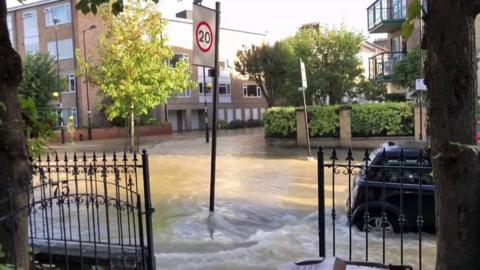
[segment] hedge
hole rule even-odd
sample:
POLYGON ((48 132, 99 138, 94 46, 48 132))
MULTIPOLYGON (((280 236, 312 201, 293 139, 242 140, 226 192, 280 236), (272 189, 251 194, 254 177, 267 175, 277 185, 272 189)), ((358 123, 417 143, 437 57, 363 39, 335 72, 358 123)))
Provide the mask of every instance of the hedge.
POLYGON ((263 119, 265 130, 265 137, 274 138, 296 138, 296 115, 294 107, 272 107, 265 111, 263 115, 263 119))
POLYGON ((351 121, 352 125, 352 136, 355 137, 383 136, 410 136, 414 135, 414 110, 411 104, 407 103, 385 102, 387 103, 369 104, 356 104, 352 106, 352 117, 351 121))
MULTIPOLYGON (((372 104, 356 104, 352 106, 352 136, 357 137, 380 136, 412 136, 414 132, 413 121, 414 112, 412 105, 408 103, 392 102, 372 104)), ((291 107, 275 107, 267 110, 264 115, 265 136, 271 138, 296 138, 296 117, 295 108, 291 107)), ((311 137, 339 137, 339 119, 338 112, 339 106, 318 106, 307 108, 309 124, 309 132, 311 137)))

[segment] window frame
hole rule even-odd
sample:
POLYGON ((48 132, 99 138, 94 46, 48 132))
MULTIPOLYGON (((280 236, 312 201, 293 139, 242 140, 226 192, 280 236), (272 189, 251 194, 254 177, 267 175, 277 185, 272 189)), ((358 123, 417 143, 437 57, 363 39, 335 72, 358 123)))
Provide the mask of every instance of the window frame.
POLYGON ((67 82, 68 84, 67 89, 69 89, 61 92, 63 93, 75 93, 77 89, 76 81, 76 77, 74 73, 68 73, 64 75, 67 77, 67 82), (72 91, 71 86, 71 80, 73 77, 73 84, 74 88, 72 91))
POLYGON ((47 7, 44 9, 45 19, 45 23, 46 27, 50 27, 55 26, 55 24, 53 21, 54 18, 52 18, 52 9, 60 7, 64 7, 65 9, 65 15, 69 14, 68 15, 69 19, 69 21, 60 21, 60 22, 56 24, 57 26, 59 25, 71 23, 72 19, 71 12, 71 8, 70 3, 62 3, 64 4, 60 4, 47 7), (68 12, 67 12, 66 8, 68 5, 68 12))
POLYGON ((56 40, 47 42, 47 48, 48 52, 56 61, 59 60, 64 60, 73 59, 74 57, 74 51, 73 53, 74 48, 73 39, 71 38, 67 38, 65 39, 54 41, 56 40), (56 44, 54 43, 58 42, 58 48, 60 49, 61 46, 60 45, 62 41, 68 41, 69 39, 71 46, 70 54, 66 57, 62 57, 61 54, 58 54, 58 59, 56 59, 57 57, 57 52, 55 51, 55 54, 52 55, 50 52, 49 45, 52 44, 54 50, 56 50, 56 44))
POLYGON ((229 83, 219 83, 219 95, 224 96, 231 96, 231 84, 229 83), (225 94, 220 93, 220 89, 221 87, 225 87, 225 94))
POLYGON ((246 98, 260 98, 262 97, 261 90, 259 86, 255 84, 243 84, 243 97, 246 98), (254 85, 257 87, 257 95, 253 96, 249 96, 248 93, 248 86, 251 86, 254 85))

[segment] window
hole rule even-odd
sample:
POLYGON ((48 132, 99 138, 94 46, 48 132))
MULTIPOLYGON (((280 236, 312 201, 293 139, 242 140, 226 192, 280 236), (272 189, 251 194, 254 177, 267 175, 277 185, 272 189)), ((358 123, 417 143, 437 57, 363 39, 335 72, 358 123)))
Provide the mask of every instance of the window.
MULTIPOLYGON (((206 93, 207 95, 211 95, 212 91, 212 87, 213 88, 211 83, 207 83, 206 86, 207 84, 206 88, 207 92, 206 93)), ((199 84, 199 93, 204 94, 203 89, 203 83, 199 83, 198 86, 199 84)))
POLYGON ((230 84, 219 84, 219 94, 222 95, 230 95, 231 93, 230 84))
POLYGON ((24 40, 24 43, 26 54, 33 54, 39 51, 39 40, 38 31, 37 16, 36 11, 29 11, 23 13, 24 40))
POLYGON ((14 46, 15 48, 15 42, 13 34, 13 28, 12 17, 9 13, 9 15, 7 15, 7 25, 9 33, 10 40, 13 48, 14 46))
POLYGON ((191 91, 192 90, 188 89, 182 92, 177 94, 176 96, 180 98, 187 98, 191 97, 191 91))
POLYGON ((75 92, 76 90, 76 78, 74 74, 67 74, 66 77, 67 77, 68 87, 66 91, 67 92, 75 92))
POLYGON ((188 64, 188 55, 186 54, 175 54, 173 58, 170 60, 170 64, 172 67, 176 67, 177 63, 178 63, 182 60, 184 59, 188 64))
POLYGON ((261 92, 260 87, 259 87, 256 85, 243 85, 244 98, 245 97, 261 97, 261 92))
POLYGON ((56 25, 55 24, 53 19, 57 19, 57 25, 60 24, 70 23, 71 21, 71 15, 70 4, 61 4, 63 5, 54 6, 47 8, 45 8, 45 13, 46 25, 47 27, 56 25))
MULTIPOLYGON (((59 60, 65 59, 69 59, 73 58, 73 46, 72 39, 66 39, 64 40, 58 40, 58 56, 59 60)), ((57 46, 56 41, 50 41, 52 42, 48 42, 48 50, 49 54, 55 58, 57 57, 56 46, 57 46)))

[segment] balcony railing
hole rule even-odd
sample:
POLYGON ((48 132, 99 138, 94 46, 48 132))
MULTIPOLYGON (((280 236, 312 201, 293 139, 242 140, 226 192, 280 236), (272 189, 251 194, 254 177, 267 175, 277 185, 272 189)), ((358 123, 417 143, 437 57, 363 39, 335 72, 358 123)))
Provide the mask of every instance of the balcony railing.
POLYGON ((406 56, 406 52, 389 52, 385 53, 382 53, 374 56, 369 59, 369 75, 370 79, 381 80, 390 79, 393 74, 395 65, 406 56))
POLYGON ((407 7, 406 0, 377 0, 367 9, 368 19, 368 29, 370 33, 387 33, 392 32, 399 29, 404 20, 405 20, 407 7))

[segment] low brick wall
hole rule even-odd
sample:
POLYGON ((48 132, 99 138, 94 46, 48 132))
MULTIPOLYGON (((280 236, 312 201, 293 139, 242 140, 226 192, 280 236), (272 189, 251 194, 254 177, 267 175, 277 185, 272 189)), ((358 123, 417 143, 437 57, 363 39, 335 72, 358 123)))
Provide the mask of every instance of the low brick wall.
MULTIPOLYGON (((92 128, 92 139, 95 140, 107 139, 118 138, 123 138, 128 137, 128 132, 127 128, 123 127, 111 127, 109 128, 92 128)), ((142 136, 165 135, 172 134, 172 128, 170 123, 166 123, 160 125, 144 126, 136 127, 136 133, 142 136)), ((76 135, 74 139, 76 141, 84 140, 88 140, 88 129, 84 128, 76 129, 76 135)), ((50 142, 61 142, 60 130, 55 130, 55 138, 50 142)), ((69 138, 65 128, 65 139, 67 142, 69 138)))

